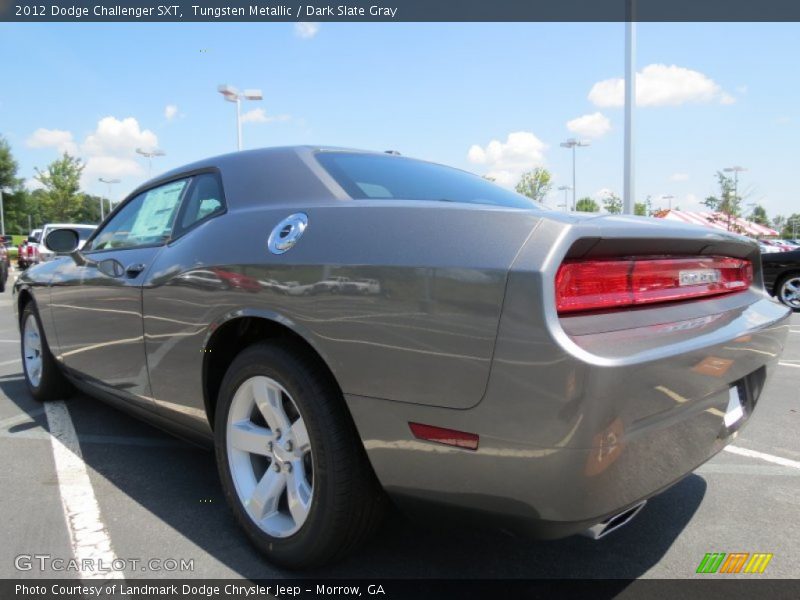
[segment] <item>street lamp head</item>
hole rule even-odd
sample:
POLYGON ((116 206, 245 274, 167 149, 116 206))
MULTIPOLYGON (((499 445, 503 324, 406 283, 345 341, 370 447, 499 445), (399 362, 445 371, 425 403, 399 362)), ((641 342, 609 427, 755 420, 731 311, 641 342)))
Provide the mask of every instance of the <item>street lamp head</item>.
POLYGON ((574 138, 570 138, 560 144, 561 147, 569 148, 580 147, 585 147, 590 145, 590 142, 586 140, 578 140, 574 138))
POLYGON ((263 95, 261 89, 245 89, 243 93, 244 98, 251 100, 263 100, 263 95))
POLYGON ((106 179, 101 177, 98 180, 103 183, 110 184, 116 184, 121 182, 121 180, 119 179, 106 179))
POLYGON ((571 190, 573 188, 570 186, 566 185, 562 185, 557 188, 558 190, 563 191, 571 190))
POLYGON ((234 87, 226 84, 219 84, 217 90, 218 92, 222 94, 225 100, 232 102, 236 102, 239 98, 238 90, 234 87))
POLYGON ((141 148, 137 148, 136 153, 148 158, 162 156, 166 153, 162 150, 157 148, 150 150, 145 150, 141 148))
POLYGON ((743 167, 739 166, 732 166, 734 167, 723 168, 724 172, 736 172, 736 173, 740 172, 747 171, 747 169, 743 167))

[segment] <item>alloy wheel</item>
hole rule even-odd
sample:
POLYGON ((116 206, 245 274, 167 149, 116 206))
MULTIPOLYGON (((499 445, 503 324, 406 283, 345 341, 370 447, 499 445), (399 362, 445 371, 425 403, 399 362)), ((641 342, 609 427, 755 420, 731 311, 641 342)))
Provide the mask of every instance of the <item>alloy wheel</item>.
POLYGON ((800 275, 786 279, 782 284, 779 293, 781 301, 788 306, 796 309, 800 309, 800 275))
POLYGON ((312 505, 314 485, 314 465, 311 445, 305 423, 295 402, 285 388, 276 381, 266 376, 255 376, 247 379, 239 386, 232 400, 227 422, 226 447, 231 476, 239 499, 248 515, 258 527, 270 536, 281 538, 289 537, 298 531, 306 521, 312 505))
POLYGON ((25 362, 25 372, 29 382, 34 387, 38 387, 41 380, 43 362, 42 353, 42 342, 37 320, 33 314, 28 314, 23 327, 23 359, 25 362))

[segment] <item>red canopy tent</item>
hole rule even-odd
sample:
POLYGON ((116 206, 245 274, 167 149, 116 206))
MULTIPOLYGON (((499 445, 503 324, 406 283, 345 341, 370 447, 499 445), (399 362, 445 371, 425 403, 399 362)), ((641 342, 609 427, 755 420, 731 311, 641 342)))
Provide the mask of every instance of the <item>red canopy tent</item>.
POLYGON ((723 213, 715 212, 695 212, 675 210, 665 210, 655 214, 654 217, 700 225, 711 228, 738 233, 758 238, 765 237, 775 237, 780 234, 772 228, 739 218, 729 217, 723 213))

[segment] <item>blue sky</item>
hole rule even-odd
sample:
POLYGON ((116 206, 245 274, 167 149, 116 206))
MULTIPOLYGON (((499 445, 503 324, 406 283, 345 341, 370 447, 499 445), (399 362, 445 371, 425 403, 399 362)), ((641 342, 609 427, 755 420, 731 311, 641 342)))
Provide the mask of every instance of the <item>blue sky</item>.
MULTIPOLYGON (((473 24, 397 23, 369 24, 325 23, 300 30, 293 24, 0 24, 0 131, 10 142, 26 179, 66 148, 86 159, 85 188, 97 194, 107 192, 97 177, 121 177, 114 194, 118 199, 147 177, 147 163, 133 152, 137 146, 158 146, 168 154, 154 161, 153 174, 197 159, 235 150, 234 108, 215 91, 219 83, 263 89, 264 102, 243 103, 243 113, 253 110, 243 128, 244 148, 291 144, 325 144, 382 150, 390 149, 514 181, 523 169, 541 164, 552 171, 556 186, 572 184, 570 154, 558 144, 568 137, 591 138, 591 146, 578 150, 578 195, 599 196, 607 189, 622 195, 622 112, 616 79, 624 74, 624 24, 473 24)), ((636 112, 637 200, 674 195, 673 204, 687 210, 716 190, 715 170, 736 164, 748 167, 739 180, 749 202, 761 202, 770 214, 800 212, 795 182, 800 126, 800 77, 796 63, 800 50, 800 24, 638 24, 639 107, 636 112)), ((548 201, 553 207, 563 201, 563 192, 554 191, 548 201)))

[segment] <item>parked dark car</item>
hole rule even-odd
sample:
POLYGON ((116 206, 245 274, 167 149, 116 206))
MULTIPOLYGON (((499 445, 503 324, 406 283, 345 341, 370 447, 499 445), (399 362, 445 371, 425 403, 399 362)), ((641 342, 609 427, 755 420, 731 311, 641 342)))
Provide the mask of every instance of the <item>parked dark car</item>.
POLYGON ((800 309, 800 248, 787 252, 762 254, 762 264, 765 287, 773 296, 779 299, 782 303, 796 311, 800 309))
POLYGON ((274 562, 294 568, 325 563, 351 552, 375 529, 390 495, 401 507, 425 506, 476 516, 483 523, 551 539, 583 531, 596 539, 631 520, 647 499, 675 483, 722 449, 750 416, 784 347, 789 312, 765 294, 758 245, 735 234, 648 218, 551 212, 524 197, 463 171, 395 155, 315 147, 295 147, 247 151, 201 161, 147 182, 128 196, 78 251, 79 235, 68 228, 52 231, 45 242, 59 257, 23 272, 15 284, 25 379, 31 394, 39 400, 64 398, 71 385, 181 433, 214 442, 224 494, 248 538, 274 562), (367 294, 343 293, 348 282, 362 282, 367 294))

